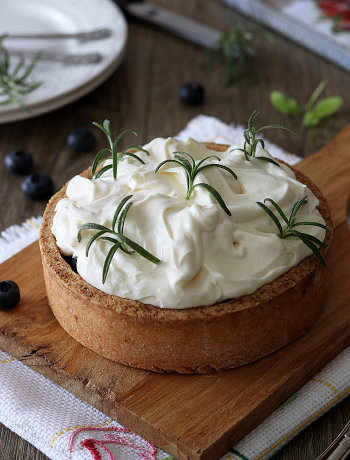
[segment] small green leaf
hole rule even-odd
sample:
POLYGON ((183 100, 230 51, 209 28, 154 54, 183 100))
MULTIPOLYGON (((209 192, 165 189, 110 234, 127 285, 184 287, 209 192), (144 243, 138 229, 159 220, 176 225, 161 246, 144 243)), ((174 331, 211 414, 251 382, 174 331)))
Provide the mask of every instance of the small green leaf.
POLYGON ((121 245, 121 244, 122 243, 118 242, 113 246, 112 246, 108 253, 104 263, 102 277, 102 283, 104 284, 106 280, 108 273, 109 268, 112 260, 115 253, 121 245))
POLYGON ((258 115, 259 114, 258 110, 255 109, 251 115, 250 116, 248 122, 248 128, 250 131, 253 127, 252 125, 254 121, 258 115))
POLYGON ((323 268, 325 268, 326 264, 324 259, 320 251, 317 247, 310 239, 310 235, 294 230, 290 230, 290 233, 294 234, 294 236, 298 237, 306 246, 310 248, 317 259, 323 268))
POLYGON ((77 239, 79 243, 81 240, 81 233, 83 230, 90 229, 99 230, 109 232, 111 231, 107 227, 94 223, 85 223, 87 224, 83 224, 79 231, 78 230, 77 239))
POLYGON ((132 202, 129 202, 123 210, 120 216, 118 223, 118 233, 123 234, 126 216, 132 204, 132 202))
POLYGON ((107 152, 110 153, 110 150, 106 148, 100 150, 96 156, 94 160, 91 168, 90 179, 92 179, 94 175, 99 164, 103 161, 105 161, 106 160, 102 160, 102 155, 107 152))
POLYGON ((310 110, 306 112, 303 118, 303 126, 308 127, 314 127, 318 125, 320 121, 320 119, 319 117, 315 115, 314 110, 310 110))
POLYGON ((107 233, 107 230, 100 230, 102 231, 98 232, 92 236, 87 244, 85 252, 86 257, 88 257, 89 251, 90 248, 93 242, 104 234, 107 233))
POLYGON ((264 157, 260 156, 259 157, 255 156, 256 159, 268 162, 273 164, 279 167, 281 167, 280 164, 268 157, 264 157))
POLYGON ((102 168, 96 173, 95 178, 96 179, 100 178, 105 172, 113 168, 113 166, 114 165, 110 164, 108 165, 107 165, 102 168))
POLYGON ((177 155, 176 153, 175 158, 176 158, 180 161, 185 169, 191 174, 192 168, 191 163, 185 158, 180 155, 177 155))
POLYGON ((295 115, 299 114, 301 110, 299 105, 297 101, 295 99, 284 96, 282 92, 278 91, 272 91, 270 94, 270 101, 275 108, 281 112, 287 114, 291 115, 295 115))
POLYGON ((161 263, 161 260, 160 260, 152 254, 136 243, 123 235, 117 233, 117 237, 121 239, 123 243, 127 244, 128 246, 143 257, 155 264, 157 264, 157 265, 161 263))
MULTIPOLYGON (((181 162, 177 160, 173 160, 169 159, 170 160, 165 160, 158 165, 155 170, 155 173, 157 173, 162 166, 167 163, 174 162, 172 163, 176 163, 183 167, 185 166, 181 162)), ((187 168, 185 168, 186 170, 187 172, 187 168)))
POLYGON ((116 222, 117 222, 118 217, 121 211, 121 210, 127 201, 132 198, 133 195, 128 195, 130 196, 125 197, 119 204, 116 210, 112 220, 112 229, 114 232, 116 222))
POLYGON ((321 228, 325 230, 330 234, 330 232, 328 228, 324 225, 320 223, 314 222, 297 222, 299 223, 294 223, 291 228, 293 228, 297 226, 301 226, 305 225, 316 226, 321 228))
POLYGON ((273 200, 269 198, 267 198, 264 200, 264 204, 267 201, 271 203, 275 208, 287 225, 288 227, 289 223, 289 222, 286 216, 282 210, 277 203, 273 200))
POLYGON ((289 225, 291 226, 293 225, 295 221, 296 215, 301 205, 306 204, 307 202, 308 195, 306 195, 299 200, 300 201, 295 202, 292 208, 292 209, 289 220, 289 225))
POLYGON ((324 118, 329 116, 333 114, 340 108, 343 103, 343 99, 339 96, 332 96, 323 99, 317 103, 313 110, 315 116, 319 118, 324 118))
POLYGON ((325 81, 321 81, 310 97, 306 104, 304 108, 305 111, 309 111, 315 102, 322 92, 326 85, 326 83, 325 81))
POLYGON ((224 165, 218 164, 211 164, 209 165, 205 165, 199 168, 196 172, 198 173, 204 169, 211 167, 214 167, 222 169, 228 172, 229 173, 237 180, 237 176, 234 172, 234 171, 224 165))
POLYGON ((192 164, 192 168, 190 169, 194 169, 195 167, 195 161, 193 157, 189 154, 186 152, 180 151, 177 151, 173 152, 174 156, 177 156, 178 154, 188 156, 186 157, 190 158, 192 164))
POLYGON ((208 184, 204 183, 198 183, 193 186, 190 190, 189 197, 196 186, 197 187, 201 187, 208 191, 212 196, 215 199, 225 212, 227 214, 231 217, 231 213, 227 207, 221 196, 213 187, 208 184))
POLYGON ((289 131, 295 134, 297 134, 296 131, 295 131, 288 127, 284 125, 269 125, 258 129, 257 131, 256 129, 256 133, 261 132, 263 130, 274 128, 284 129, 289 131))
POLYGON ((277 227, 280 233, 280 237, 281 235, 282 237, 283 231, 281 224, 278 219, 272 211, 264 204, 260 202, 257 202, 257 203, 269 216, 273 221, 277 227))

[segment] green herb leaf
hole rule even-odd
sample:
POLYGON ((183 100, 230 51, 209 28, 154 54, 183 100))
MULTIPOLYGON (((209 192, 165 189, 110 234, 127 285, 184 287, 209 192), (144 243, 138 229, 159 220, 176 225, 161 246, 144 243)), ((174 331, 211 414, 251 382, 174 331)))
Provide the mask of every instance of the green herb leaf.
POLYGON ((115 253, 121 245, 120 241, 119 243, 118 241, 116 244, 112 246, 108 253, 103 266, 102 279, 102 283, 104 284, 106 280, 108 273, 109 268, 112 260, 115 253))
POLYGON ((117 221, 119 215, 123 207, 126 203, 128 200, 132 198, 132 195, 128 195, 130 196, 125 197, 120 203, 117 208, 113 218, 112 221, 112 229, 114 232, 115 228, 115 225, 117 221))
POLYGON ((91 180, 95 174, 95 178, 101 177, 104 173, 110 169, 113 169, 113 176, 115 181, 117 178, 117 168, 118 164, 126 155, 131 157, 137 160, 144 165, 144 161, 132 152, 129 152, 129 150, 137 150, 145 152, 149 154, 147 151, 140 147, 131 147, 124 149, 120 156, 118 156, 117 147, 119 142, 126 133, 131 133, 137 136, 137 133, 131 130, 127 130, 118 135, 116 139, 113 141, 111 136, 110 129, 110 121, 106 119, 103 123, 103 126, 97 122, 93 122, 93 125, 97 126, 107 137, 110 147, 100 150, 94 159, 90 175, 91 180), (112 158, 112 165, 108 165, 99 170, 96 174, 97 166, 104 161, 102 157, 105 153, 109 153, 112 158))
POLYGON ((107 227, 94 223, 85 223, 87 224, 83 224, 79 231, 77 235, 77 239, 79 243, 81 240, 81 232, 84 230, 90 229, 104 231, 108 232, 110 231, 107 227))
POLYGON ((290 233, 299 238, 306 246, 310 248, 317 259, 323 268, 325 268, 326 264, 324 259, 321 253, 317 247, 311 240, 309 237, 310 235, 305 234, 301 232, 299 232, 295 230, 290 230, 290 233))
MULTIPOLYGON (((249 156, 256 157, 256 149, 259 142, 264 149, 264 143, 262 139, 257 139, 256 134, 264 130, 272 128, 278 128, 285 129, 296 134, 298 133, 284 125, 270 125, 264 126, 258 129, 257 129, 252 125, 259 112, 255 109, 248 121, 248 128, 244 132, 245 143, 244 146, 244 153, 247 161, 249 161, 249 156), (248 143, 251 147, 250 154, 246 147, 248 143)), ((260 158, 266 158, 265 156, 260 158)))
POLYGON ((212 196, 218 203, 225 212, 227 214, 231 217, 231 213, 227 207, 220 194, 211 185, 204 183, 198 183, 191 187, 190 194, 191 194, 195 187, 201 187, 208 191, 212 196))
POLYGON ((300 223, 295 223, 293 224, 293 228, 297 226, 305 226, 303 225, 315 226, 319 227, 327 231, 328 234, 330 234, 329 228, 324 225, 320 223, 316 222, 298 222, 300 223))
POLYGON ((278 91, 272 91, 270 94, 270 100, 273 106, 278 110, 283 113, 291 115, 296 115, 300 113, 301 109, 298 103, 295 99, 284 96, 282 92, 278 91))
POLYGON ((310 110, 312 106, 315 102, 322 92, 326 85, 326 83, 325 81, 321 81, 320 83, 312 94, 308 101, 305 105, 305 111, 306 111, 310 110))
POLYGON ((306 195, 303 197, 297 202, 293 205, 289 220, 290 226, 291 226, 294 224, 296 216, 297 213, 302 204, 306 204, 307 202, 308 195, 306 195))
POLYGON ((7 37, 3 34, 0 38, 0 96, 5 96, 5 99, 0 102, 0 105, 5 105, 11 103, 17 104, 21 110, 28 112, 28 110, 22 102, 22 97, 38 88, 43 83, 40 81, 34 81, 36 80, 28 81, 28 80, 42 53, 39 51, 29 64, 26 66, 25 60, 21 55, 18 62, 13 71, 11 73, 11 67, 10 58, 7 50, 3 45, 3 40, 7 37))
POLYGON ((98 232, 91 237, 86 247, 85 254, 88 258, 89 250, 92 244, 95 240, 99 238, 106 233, 110 232, 109 231, 107 228, 106 230, 102 230, 99 232, 98 232))
POLYGON ((211 46, 206 49, 201 62, 208 72, 212 70, 214 62, 214 57, 223 58, 225 66, 225 71, 224 82, 225 86, 229 86, 233 81, 239 78, 245 73, 252 73, 252 63, 253 57, 257 54, 258 50, 254 43, 259 36, 264 38, 272 43, 274 40, 272 34, 260 28, 243 25, 239 25, 231 28, 228 32, 221 35, 211 46))
POLYGON ((275 201, 269 198, 267 198, 264 200, 264 204, 267 201, 271 203, 275 208, 285 222, 286 222, 287 226, 289 225, 289 222, 285 214, 284 213, 275 201))
POLYGON ((125 205, 132 195, 123 198, 117 208, 112 219, 112 228, 110 229, 97 223, 87 223, 82 225, 77 235, 77 240, 81 242, 81 233, 85 230, 99 230, 90 239, 86 247, 85 253, 87 257, 91 246, 97 240, 109 241, 113 245, 109 251, 105 260, 102 273, 102 282, 105 283, 110 265, 116 251, 120 249, 126 254, 131 255, 137 252, 143 257, 155 264, 159 264, 162 262, 158 258, 130 239, 123 235, 125 219, 132 204, 132 201, 125 206, 125 205), (118 221, 118 233, 114 230, 118 221), (102 236, 108 233, 114 237, 108 236, 102 236), (126 245, 130 247, 132 251, 127 250, 126 245))
POLYGON ((306 195, 293 205, 289 220, 277 204, 271 198, 267 198, 263 201, 268 201, 272 204, 283 219, 287 226, 284 232, 280 222, 273 212, 266 206, 262 203, 257 203, 270 217, 279 229, 281 238, 297 237, 308 247, 310 248, 317 259, 324 268, 326 265, 324 259, 320 251, 316 245, 326 248, 326 245, 315 236, 300 232, 294 229, 294 227, 308 225, 316 226, 322 228, 330 233, 329 229, 324 225, 317 222, 301 222, 295 223, 296 215, 301 206, 307 202, 308 195, 306 195))
POLYGON ((200 160, 197 164, 192 156, 185 152, 174 152, 176 159, 174 160, 169 159, 163 161, 156 167, 155 172, 156 174, 164 164, 172 162, 176 163, 184 169, 186 173, 187 179, 187 192, 186 199, 189 199, 195 187, 200 186, 206 189, 214 198, 229 216, 231 216, 231 214, 220 195, 213 187, 208 184, 199 183, 199 184, 193 185, 196 175, 201 171, 206 168, 211 167, 217 167, 225 170, 231 174, 236 180, 237 178, 236 174, 229 168, 223 165, 212 163, 207 165, 201 166, 206 159, 214 158, 220 161, 219 157, 215 155, 210 155, 200 160), (190 161, 183 157, 180 155, 184 155, 190 159, 190 161))
POLYGON ((280 233, 281 238, 283 234, 283 230, 281 225, 278 219, 270 209, 264 204, 260 202, 257 202, 257 203, 269 216, 273 221, 277 227, 280 233))
POLYGON ((268 157, 261 157, 263 156, 256 157, 258 156, 254 157, 259 160, 265 161, 273 164, 279 167, 281 167, 280 164, 268 157))
POLYGON ((308 127, 314 127, 318 125, 321 120, 318 116, 316 116, 313 110, 310 110, 306 112, 303 118, 303 126, 308 127))
POLYGON ((113 166, 114 165, 110 164, 108 165, 107 165, 102 168, 96 173, 95 178, 96 179, 102 176, 104 173, 113 168, 113 166))
POLYGON ((329 116, 333 114, 341 107, 343 103, 343 99, 339 96, 333 96, 325 98, 318 102, 313 110, 314 114, 319 118, 324 118, 329 116))
POLYGON ((313 106, 326 85, 326 81, 321 81, 303 108, 301 108, 296 100, 291 98, 286 97, 279 91, 274 91, 270 93, 270 101, 275 108, 283 113, 291 115, 296 115, 304 111, 303 119, 302 122, 304 127, 314 127, 318 125, 322 118, 328 117, 336 112, 340 108, 343 103, 343 99, 339 96, 333 96, 325 98, 318 102, 314 108, 313 106))

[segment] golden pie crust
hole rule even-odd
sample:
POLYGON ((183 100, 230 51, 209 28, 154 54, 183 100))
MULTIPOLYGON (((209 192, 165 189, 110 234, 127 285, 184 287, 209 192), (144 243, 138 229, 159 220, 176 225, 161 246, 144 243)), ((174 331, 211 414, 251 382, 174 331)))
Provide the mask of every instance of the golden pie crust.
MULTIPOLYGON (((295 340, 309 328, 317 317, 325 301, 330 285, 330 269, 328 259, 333 227, 330 211, 324 197, 310 179, 292 168, 298 180, 308 186, 319 200, 318 209, 331 232, 324 240, 327 249, 320 248, 328 267, 323 269, 312 254, 298 265, 268 284, 263 286, 253 293, 212 306, 202 306, 180 310, 176 309, 164 309, 104 293, 88 283, 71 269, 61 256, 51 229, 57 201, 65 197, 66 186, 53 196, 45 211, 40 234, 40 246, 48 301, 55 316, 66 332, 83 345, 108 359, 130 366, 159 372, 204 373, 219 369, 236 367, 254 361, 275 351, 295 340)), ((205 144, 211 150, 224 151, 228 146, 213 144, 205 144)), ((90 171, 85 171, 82 175, 87 176, 90 171)))

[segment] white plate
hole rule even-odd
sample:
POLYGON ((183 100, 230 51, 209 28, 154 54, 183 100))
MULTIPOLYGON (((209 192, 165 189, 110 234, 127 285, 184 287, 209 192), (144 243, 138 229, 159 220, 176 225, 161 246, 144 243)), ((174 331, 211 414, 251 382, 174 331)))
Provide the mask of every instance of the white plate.
MULTIPOLYGON (((59 33, 74 33, 106 28, 112 30, 112 35, 106 39, 81 43, 74 39, 64 40, 14 40, 7 39, 5 43, 10 49, 56 51, 63 54, 86 53, 100 53, 104 56, 100 63, 70 66, 51 62, 38 62, 32 73, 33 79, 43 81, 42 85, 32 92, 24 96, 22 100, 29 112, 22 111, 16 104, 0 105, 0 124, 33 117, 53 110, 74 101, 91 91, 107 79, 115 70, 123 58, 127 39, 127 25, 124 17, 118 6, 110 0, 0 0, 0 34, 59 33)), ((16 58, 11 57, 11 62, 15 63, 16 58)))

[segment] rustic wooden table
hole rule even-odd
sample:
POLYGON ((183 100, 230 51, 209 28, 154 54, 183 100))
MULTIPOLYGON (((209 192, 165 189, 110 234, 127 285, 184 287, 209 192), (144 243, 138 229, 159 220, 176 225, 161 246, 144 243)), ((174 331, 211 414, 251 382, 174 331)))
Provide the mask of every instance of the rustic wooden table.
MULTIPOLYGON (((34 172, 45 172, 51 174, 57 190, 71 177, 89 166, 95 153, 75 153, 66 145, 66 136, 70 129, 79 126, 91 127, 91 121, 101 122, 106 118, 111 120, 112 131, 116 134, 127 129, 134 129, 138 134, 138 142, 144 143, 158 136, 168 136, 177 134, 190 119, 200 113, 217 117, 228 123, 246 124, 248 117, 254 109, 260 110, 259 125, 274 123, 286 124, 298 132, 298 137, 282 130, 270 130, 267 135, 268 139, 290 152, 305 157, 316 151, 331 140, 350 121, 350 75, 341 69, 276 34, 274 45, 262 39, 259 43, 260 52, 255 61, 255 72, 228 87, 223 86, 223 68, 219 63, 209 75, 200 66, 202 48, 139 22, 130 22, 128 43, 126 56, 120 67, 104 84, 80 100, 54 112, 27 120, 0 125, 0 155, 2 159, 11 148, 20 147, 31 151, 35 159, 34 172), (345 102, 337 114, 325 120, 316 128, 304 128, 299 117, 292 118, 277 112, 269 102, 269 91, 280 90, 304 104, 321 80, 328 81, 323 95, 341 95, 345 102), (178 88, 185 81, 198 81, 205 87, 206 95, 203 105, 196 107, 183 106, 178 97, 178 88)), ((350 418, 350 400, 346 400, 307 428, 277 454, 275 460, 312 460, 327 446, 350 418)), ((42 214, 46 203, 32 201, 24 197, 20 188, 22 178, 8 173, 1 159, 0 168, 0 232, 12 224, 19 224, 29 217, 42 214)), ((182 0, 171 2, 164 0, 152 0, 157 3, 224 31, 234 24, 251 22, 216 1, 182 0)), ((48 457, 0 424, 0 460, 30 459, 42 460, 48 457)), ((93 127, 97 140, 96 149, 104 146, 103 134, 93 127)))

